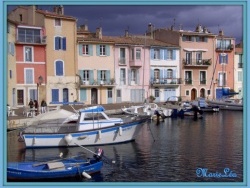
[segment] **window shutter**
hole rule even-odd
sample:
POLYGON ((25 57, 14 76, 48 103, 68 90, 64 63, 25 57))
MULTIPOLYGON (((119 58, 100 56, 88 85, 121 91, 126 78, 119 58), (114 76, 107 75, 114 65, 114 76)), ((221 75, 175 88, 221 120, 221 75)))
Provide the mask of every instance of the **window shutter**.
POLYGON ((93 56, 93 45, 88 45, 89 47, 89 55, 92 56, 93 56))
POLYGON ((80 89, 80 101, 86 101, 87 99, 87 93, 86 89, 80 89))
POLYGON ((152 81, 154 78, 154 70, 152 69, 150 71, 150 75, 152 81))
POLYGON ((163 69, 160 69, 160 79, 163 79, 164 73, 163 74, 163 69))
POLYGON ((150 49, 150 53, 151 59, 154 59, 154 49, 150 49))
POLYGON ((164 58, 164 53, 163 49, 160 49, 160 59, 163 60, 164 58))
POLYGON ((206 42, 208 42, 208 37, 205 37, 204 40, 206 42))
POLYGON ((89 70, 89 78, 90 84, 93 84, 94 80, 94 77, 93 70, 89 70))
POLYGON ((173 60, 176 60, 176 52, 178 51, 174 50, 173 51, 173 60))
POLYGON ((173 69, 173 78, 177 78, 176 71, 177 70, 173 69))
POLYGON ((59 89, 52 89, 52 102, 59 102, 59 89))
POLYGON ((60 37, 55 37, 55 50, 59 50, 60 41, 60 37))
POLYGON ((77 45, 79 46, 79 55, 82 56, 83 55, 82 51, 83 45, 81 44, 77 45))
POLYGON ((32 69, 26 69, 26 84, 33 84, 33 73, 32 69))
POLYGON ((65 49, 66 51, 66 37, 63 37, 62 41, 63 47, 62 45, 64 51, 65 49))
POLYGON ((222 61, 222 56, 223 55, 219 54, 219 62, 221 65, 222 61))
POLYGON ((79 70, 78 72, 81 78, 82 81, 83 79, 83 70, 79 70))
POLYGON ((164 69, 163 72, 164 73, 163 78, 167 78, 167 69, 164 69))
POLYGON ((182 41, 186 41, 186 36, 182 36, 182 41))
POLYGON ((139 86, 140 82, 140 77, 139 70, 140 69, 136 70, 136 84, 138 84, 139 86))
POLYGON ((195 37, 191 37, 191 39, 194 43, 195 40, 195 37))
POLYGON ((164 60, 167 60, 167 49, 164 49, 164 60))
POLYGON ((56 76, 63 76, 63 62, 61 61, 57 61, 56 64, 56 76))
POLYGON ((109 45, 105 45, 106 51, 106 55, 109 56, 110 56, 110 46, 109 45))
POLYGON ((97 78, 98 86, 100 83, 101 75, 101 71, 99 70, 97 70, 97 78))
POLYGON ((226 64, 228 64, 228 53, 225 58, 226 58, 226 64))
POLYGON ((107 74, 106 77, 108 84, 110 81, 110 70, 107 70, 106 73, 107 74))
POLYGON ((100 56, 100 45, 96 45, 96 55, 99 56, 100 56))

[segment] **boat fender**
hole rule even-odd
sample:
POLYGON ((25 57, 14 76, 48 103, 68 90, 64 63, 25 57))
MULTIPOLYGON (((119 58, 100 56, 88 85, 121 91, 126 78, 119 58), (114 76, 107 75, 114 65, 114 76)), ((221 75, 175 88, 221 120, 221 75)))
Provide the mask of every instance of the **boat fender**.
POLYGON ((91 179, 91 176, 85 172, 82 172, 82 174, 85 178, 90 179, 91 179))
POLYGON ((122 136, 123 131, 121 126, 120 128, 119 126, 119 135, 122 136))
POLYGON ((72 141, 72 139, 73 139, 71 134, 68 134, 64 136, 64 139, 66 142, 68 146, 72 141))
POLYGON ((98 139, 100 140, 102 135, 101 134, 101 130, 99 130, 98 133, 98 139))

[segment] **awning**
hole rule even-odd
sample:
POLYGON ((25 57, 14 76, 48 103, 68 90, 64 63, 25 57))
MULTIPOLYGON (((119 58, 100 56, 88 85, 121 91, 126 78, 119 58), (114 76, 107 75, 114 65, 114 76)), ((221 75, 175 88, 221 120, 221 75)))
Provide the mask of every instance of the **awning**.
POLYGON ((192 52, 196 51, 200 51, 207 52, 209 50, 207 49, 197 49, 189 48, 185 48, 182 50, 192 52))

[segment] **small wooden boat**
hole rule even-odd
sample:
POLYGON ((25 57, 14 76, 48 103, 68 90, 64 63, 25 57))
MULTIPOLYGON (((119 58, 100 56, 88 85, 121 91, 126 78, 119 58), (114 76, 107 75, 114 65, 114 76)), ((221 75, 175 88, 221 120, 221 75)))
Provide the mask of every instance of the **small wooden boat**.
POLYGON ((95 156, 93 159, 83 160, 78 159, 74 158, 60 160, 56 160, 45 162, 40 163, 34 162, 8 162, 7 167, 7 176, 8 180, 20 180, 49 179, 66 178, 73 177, 82 176, 86 178, 91 178, 90 174, 92 174, 100 171, 103 165, 103 161, 101 159, 103 153, 95 156))

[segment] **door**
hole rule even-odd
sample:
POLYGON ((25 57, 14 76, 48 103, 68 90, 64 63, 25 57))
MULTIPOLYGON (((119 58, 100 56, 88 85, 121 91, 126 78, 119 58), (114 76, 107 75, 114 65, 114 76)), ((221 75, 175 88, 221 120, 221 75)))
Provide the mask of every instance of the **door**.
POLYGON ((165 89, 164 92, 164 101, 166 101, 171 97, 177 96, 176 95, 176 90, 174 89, 165 89))
POLYGON ((24 90, 19 90, 18 88, 17 93, 17 105, 24 105, 24 90))
POLYGON ((69 89, 65 88, 63 90, 63 102, 65 103, 69 102, 68 97, 68 90, 69 89))
POLYGON ((91 91, 91 104, 97 104, 98 103, 97 99, 98 95, 97 94, 97 89, 96 88, 92 88, 91 91))
POLYGON ((107 99, 107 103, 109 104, 113 103, 113 97, 112 88, 108 88, 107 90, 107 94, 108 98, 107 99))
POLYGON ((193 88, 191 91, 191 100, 196 100, 197 96, 197 90, 193 88))
POLYGON ((117 103, 121 103, 122 102, 121 91, 119 88, 116 92, 116 101, 117 103))

